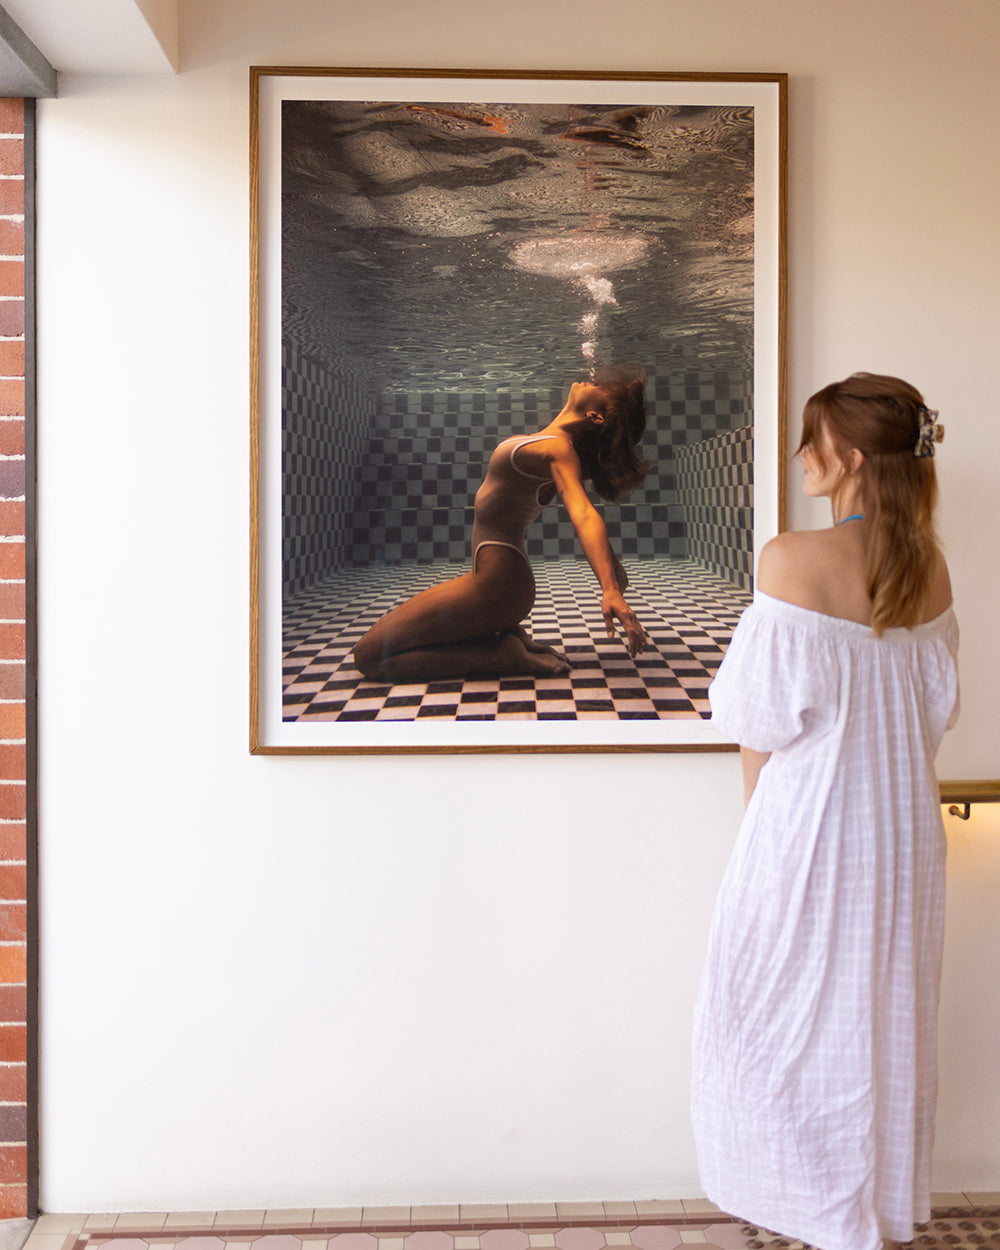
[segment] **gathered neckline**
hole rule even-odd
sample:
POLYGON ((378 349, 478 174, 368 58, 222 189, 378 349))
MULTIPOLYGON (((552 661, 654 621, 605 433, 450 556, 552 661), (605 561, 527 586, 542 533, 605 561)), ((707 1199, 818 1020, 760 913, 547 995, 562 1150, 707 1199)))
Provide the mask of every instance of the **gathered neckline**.
MULTIPOLYGON (((870 623, 863 623, 847 618, 839 617, 781 599, 757 589, 754 593, 754 602, 762 601, 765 606, 775 605, 780 612, 787 610, 790 615, 800 614, 821 622, 828 622, 837 627, 843 627, 851 631, 863 631, 866 636, 873 636, 870 623)), ((943 624, 953 613, 953 603, 950 603, 939 615, 930 620, 911 627, 900 626, 887 628, 881 637, 912 637, 915 633, 933 630, 943 624)))

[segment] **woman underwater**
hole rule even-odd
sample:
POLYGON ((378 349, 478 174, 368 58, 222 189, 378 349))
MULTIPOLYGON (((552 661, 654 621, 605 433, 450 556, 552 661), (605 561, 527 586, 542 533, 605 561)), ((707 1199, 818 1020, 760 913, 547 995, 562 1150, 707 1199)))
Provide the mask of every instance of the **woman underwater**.
POLYGON ((623 596, 628 577, 610 546, 604 522, 586 494, 588 480, 602 499, 612 501, 641 482, 650 467, 635 451, 646 425, 644 380, 607 367, 595 371, 591 381, 574 383, 560 413, 538 433, 507 438, 495 449, 475 500, 471 571, 420 592, 379 620, 354 647, 355 664, 366 679, 394 683, 514 675, 560 675, 570 670, 569 660, 553 649, 533 642, 521 625, 535 602, 535 581, 524 547, 525 530, 557 495, 561 496, 584 552, 602 589, 602 613, 609 638, 615 636, 615 619, 622 626, 629 655, 635 657, 646 647, 646 633, 623 596))
POLYGON ((692 1109, 702 1186, 722 1210, 823 1250, 875 1250, 911 1240, 914 1224, 928 1219, 936 1084, 936 1022, 943 935, 945 842, 933 756, 958 711, 957 630, 948 572, 934 532, 935 446, 944 432, 917 389, 896 377, 860 373, 818 391, 806 404, 800 452, 806 495, 830 499, 833 524, 827 529, 778 535, 761 552, 754 602, 744 614, 710 692, 713 724, 741 747, 748 807, 720 890, 696 1012, 692 1109))

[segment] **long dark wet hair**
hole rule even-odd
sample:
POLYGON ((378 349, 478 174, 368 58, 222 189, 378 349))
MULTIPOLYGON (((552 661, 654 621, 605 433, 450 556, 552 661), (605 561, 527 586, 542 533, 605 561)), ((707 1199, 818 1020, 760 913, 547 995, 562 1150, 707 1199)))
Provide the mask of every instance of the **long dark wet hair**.
POLYGON ((646 428, 645 372, 641 370, 630 371, 610 366, 600 366, 593 371, 589 381, 603 391, 605 396, 604 423, 592 426, 578 442, 574 440, 584 476, 590 479, 598 495, 606 501, 614 501, 639 484, 653 467, 653 463, 642 459, 636 451, 646 428))
POLYGON ((799 452, 808 447, 819 460, 818 443, 821 427, 827 428, 838 456, 845 464, 852 448, 863 454, 860 479, 864 512, 870 524, 867 551, 867 590, 872 602, 871 625, 876 636, 893 626, 911 627, 920 621, 931 589, 939 550, 934 523, 937 483, 933 456, 914 456, 922 419, 931 419, 920 391, 907 382, 893 376, 857 373, 816 393, 806 402, 799 452))

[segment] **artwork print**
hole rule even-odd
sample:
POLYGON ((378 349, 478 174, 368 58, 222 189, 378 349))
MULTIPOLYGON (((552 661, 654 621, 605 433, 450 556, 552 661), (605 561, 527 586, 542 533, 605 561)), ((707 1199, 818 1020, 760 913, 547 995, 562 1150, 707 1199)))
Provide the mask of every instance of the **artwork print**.
POLYGON ((754 551, 777 527, 780 422, 781 80, 471 78, 359 71, 313 76, 275 70, 257 76, 259 192, 255 202, 259 297, 255 523, 261 557, 255 580, 254 745, 257 750, 600 750, 712 749, 707 688, 752 589, 754 551), (470 574, 474 500, 496 447, 512 436, 536 434, 564 409, 571 388, 608 364, 645 377, 646 431, 638 451, 653 467, 639 486, 615 503, 592 498, 627 576, 626 596, 649 640, 639 655, 606 633, 600 586, 558 497, 529 525, 524 543, 535 583, 534 602, 521 627, 533 650, 566 658, 551 670, 475 673, 431 670, 397 679, 366 676, 354 646, 384 614, 426 588, 470 574))

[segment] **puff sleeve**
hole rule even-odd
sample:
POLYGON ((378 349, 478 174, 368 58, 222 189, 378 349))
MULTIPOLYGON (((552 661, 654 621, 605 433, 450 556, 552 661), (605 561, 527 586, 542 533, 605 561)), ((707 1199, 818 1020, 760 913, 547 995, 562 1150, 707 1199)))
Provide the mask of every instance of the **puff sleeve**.
POLYGON ((836 717, 836 656, 808 627, 780 609, 790 606, 760 596, 760 592, 743 614, 716 677, 710 685, 711 723, 727 740, 761 753, 770 753, 792 745, 807 734, 814 733, 836 717))

